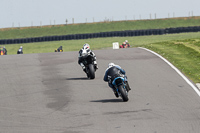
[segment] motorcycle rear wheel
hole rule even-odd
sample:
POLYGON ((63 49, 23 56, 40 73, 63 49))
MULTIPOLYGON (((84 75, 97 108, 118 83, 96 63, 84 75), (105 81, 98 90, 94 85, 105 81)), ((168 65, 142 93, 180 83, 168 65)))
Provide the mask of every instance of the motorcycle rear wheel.
POLYGON ((128 95, 128 91, 127 93, 126 88, 123 88, 123 85, 120 85, 118 88, 119 91, 121 95, 123 101, 126 102, 129 100, 128 95))
POLYGON ((93 64, 89 64, 89 75, 90 79, 94 79, 95 77, 95 72, 94 65, 93 64))

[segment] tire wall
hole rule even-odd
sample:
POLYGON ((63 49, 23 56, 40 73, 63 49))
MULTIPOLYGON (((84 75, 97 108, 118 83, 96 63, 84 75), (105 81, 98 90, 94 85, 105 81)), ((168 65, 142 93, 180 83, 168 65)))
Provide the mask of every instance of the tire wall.
POLYGON ((50 36, 38 37, 30 38, 12 39, 6 39, 0 40, 0 44, 15 44, 28 43, 39 42, 52 41, 69 40, 87 39, 92 38, 96 38, 113 37, 117 37, 134 36, 140 36, 155 35, 172 34, 176 33, 193 32, 199 32, 200 30, 200 26, 194 26, 192 27, 179 27, 175 28, 157 29, 137 30, 118 31, 108 32, 93 33, 81 34, 66 35, 54 36, 50 36))

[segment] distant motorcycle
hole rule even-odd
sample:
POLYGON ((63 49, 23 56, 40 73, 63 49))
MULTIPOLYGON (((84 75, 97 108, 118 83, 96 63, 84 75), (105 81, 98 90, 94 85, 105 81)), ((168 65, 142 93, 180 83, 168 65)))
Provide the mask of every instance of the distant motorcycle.
POLYGON ((21 50, 20 48, 17 52, 17 54, 23 54, 22 48, 21 50))
POLYGON ((6 48, 1 47, 0 50, 0 55, 7 55, 7 51, 6 48))
POLYGON ((124 102, 127 102, 129 100, 128 95, 129 88, 128 87, 123 76, 119 76, 115 78, 112 82, 112 84, 115 86, 116 90, 117 94, 118 92, 118 96, 120 96, 124 102))
POLYGON ((86 70, 87 71, 85 71, 87 75, 88 78, 93 79, 95 78, 95 73, 96 69, 94 63, 94 58, 90 55, 86 53, 83 53, 82 56, 84 66, 85 64, 86 70))
POLYGON ((54 51, 56 52, 63 52, 62 46, 59 47, 59 48, 54 51))
POLYGON ((21 45, 19 49, 18 48, 17 54, 23 54, 23 49, 21 45))

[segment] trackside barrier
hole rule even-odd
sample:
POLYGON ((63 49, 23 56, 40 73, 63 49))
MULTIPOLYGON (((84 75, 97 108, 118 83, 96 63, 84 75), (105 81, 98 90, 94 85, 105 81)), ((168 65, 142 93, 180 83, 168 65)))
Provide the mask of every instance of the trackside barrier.
POLYGON ((175 28, 157 29, 137 30, 116 31, 110 32, 91 33, 83 34, 64 35, 56 36, 49 36, 30 38, 12 39, 6 39, 0 40, 0 44, 11 44, 28 43, 39 42, 52 41, 69 40, 87 39, 92 38, 110 37, 118 37, 133 36, 137 36, 154 35, 172 34, 176 33, 193 32, 199 32, 200 30, 200 26, 194 26, 192 27, 179 27, 175 28))

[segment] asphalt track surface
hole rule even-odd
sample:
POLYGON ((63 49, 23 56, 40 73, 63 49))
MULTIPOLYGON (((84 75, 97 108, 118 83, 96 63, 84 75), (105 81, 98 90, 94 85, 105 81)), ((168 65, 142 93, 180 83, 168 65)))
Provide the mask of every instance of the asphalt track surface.
POLYGON ((200 133, 200 97, 168 64, 155 55, 145 50, 137 48, 131 48, 115 50, 110 49, 104 50, 95 50, 99 67, 96 73, 96 78, 93 80, 88 80, 77 62, 78 52, 47 53, 41 54, 8 55, 4 56, 0 56, 0 123, 0 132, 3 133, 123 133, 121 132, 130 133, 200 133), (104 73, 109 62, 113 62, 120 65, 126 70, 129 82, 132 89, 129 93, 129 102, 122 102, 121 98, 116 98, 111 90, 103 80, 104 73))

